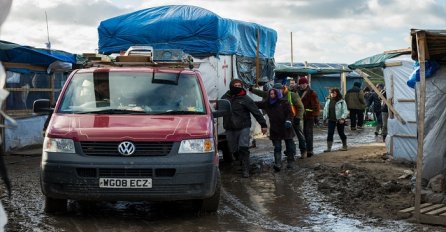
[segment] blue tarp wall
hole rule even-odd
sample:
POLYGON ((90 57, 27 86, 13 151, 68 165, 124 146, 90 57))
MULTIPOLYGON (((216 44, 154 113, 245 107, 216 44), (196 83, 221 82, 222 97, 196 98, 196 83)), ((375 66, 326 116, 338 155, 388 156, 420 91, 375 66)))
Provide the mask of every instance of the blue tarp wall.
POLYGON ((247 57, 256 57, 257 37, 258 29, 260 33, 260 44, 259 48, 260 58, 273 58, 277 39, 277 32, 274 30, 255 23, 251 23, 223 18, 212 12, 199 7, 183 5, 170 5, 168 6, 154 7, 119 16, 102 21, 98 27, 99 39, 99 53, 109 54, 127 50, 131 45, 150 45, 157 49, 181 49, 192 56, 205 57, 212 55, 237 55, 247 57))
MULTIPOLYGON (((328 91, 330 87, 335 87, 339 89, 341 88, 340 83, 341 78, 341 74, 324 74, 326 75, 318 76, 312 76, 311 81, 311 88, 316 91, 320 102, 322 106, 324 106, 326 101, 326 97, 328 97, 329 93, 328 91)), ((354 82, 360 82, 361 84, 361 88, 364 88, 365 86, 363 83, 363 79, 359 74, 355 73, 348 73, 347 76, 346 81, 347 79, 346 87, 347 91, 353 87, 354 82)))

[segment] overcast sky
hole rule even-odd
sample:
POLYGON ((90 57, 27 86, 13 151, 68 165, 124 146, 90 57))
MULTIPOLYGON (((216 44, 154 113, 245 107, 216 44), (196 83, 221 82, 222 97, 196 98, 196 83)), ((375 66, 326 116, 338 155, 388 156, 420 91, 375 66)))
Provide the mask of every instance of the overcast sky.
POLYGON ((47 41, 47 33, 45 19, 45 10, 48 16, 49 32, 52 48, 74 53, 93 52, 97 49, 98 36, 97 27, 101 21, 112 17, 155 6, 185 4, 198 6, 212 11, 222 17, 257 23, 275 29, 278 34, 275 57, 277 62, 289 62, 291 56, 290 33, 293 32, 294 62, 319 62, 352 63, 360 59, 385 51, 410 47, 410 29, 446 29, 446 0, 188 0, 148 0, 144 1, 130 0, 14 0, 9 15, 1 29, 0 39, 24 45, 44 48, 47 41))

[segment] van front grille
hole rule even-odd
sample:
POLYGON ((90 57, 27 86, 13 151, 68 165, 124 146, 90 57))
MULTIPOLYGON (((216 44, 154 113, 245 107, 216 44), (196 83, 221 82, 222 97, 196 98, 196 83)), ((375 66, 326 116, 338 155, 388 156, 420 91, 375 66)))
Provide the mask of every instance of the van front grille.
MULTIPOLYGON (((121 142, 89 142, 83 141, 85 142, 80 142, 82 150, 85 155, 92 156, 122 156, 118 151, 118 147, 121 142)), ((135 148, 135 153, 130 156, 164 156, 169 154, 173 146, 173 142, 134 142, 135 148)))

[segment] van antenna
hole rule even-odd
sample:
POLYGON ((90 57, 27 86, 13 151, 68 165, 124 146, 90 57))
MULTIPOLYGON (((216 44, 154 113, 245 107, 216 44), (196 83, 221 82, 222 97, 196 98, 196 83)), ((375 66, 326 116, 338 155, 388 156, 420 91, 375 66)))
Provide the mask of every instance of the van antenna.
POLYGON ((45 42, 47 49, 51 50, 51 44, 49 34, 49 29, 47 16, 47 12, 45 11, 46 24, 47 28, 47 38, 48 42, 46 44, 45 42))

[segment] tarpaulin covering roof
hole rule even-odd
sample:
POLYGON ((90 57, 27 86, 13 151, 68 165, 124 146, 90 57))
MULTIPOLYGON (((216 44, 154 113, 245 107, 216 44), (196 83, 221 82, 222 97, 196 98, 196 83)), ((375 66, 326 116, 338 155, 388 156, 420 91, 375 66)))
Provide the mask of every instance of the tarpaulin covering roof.
POLYGON ((156 49, 181 49, 185 52, 194 56, 225 55, 237 55, 249 57, 256 57, 257 37, 257 31, 259 31, 260 39, 259 54, 260 58, 273 58, 277 39, 277 32, 274 30, 255 23, 251 23, 223 18, 208 10, 199 7, 183 5, 170 5, 168 6, 154 7, 119 16, 102 21, 98 27, 99 39, 99 52, 106 54, 114 53, 127 50, 131 45, 148 45, 152 46, 156 49))
POLYGON ((306 67, 304 63, 296 63, 291 66, 288 64, 280 63, 276 65, 275 72, 288 73, 311 74, 338 74, 344 72, 350 72, 353 71, 349 69, 346 64, 328 63, 307 63, 306 67))
POLYGON ((17 44, 5 41, 0 41, 0 61, 5 62, 17 63, 21 63, 39 66, 43 66, 48 67, 52 63, 56 61, 60 61, 75 64, 76 62, 76 55, 67 52, 55 50, 51 50, 31 47, 29 46, 24 46, 17 44))
POLYGON ((370 68, 385 67, 385 61, 392 58, 399 56, 403 54, 407 54, 408 52, 409 51, 406 52, 385 53, 383 53, 377 54, 357 61, 354 63, 349 65, 348 67, 353 70, 355 69, 362 68, 370 68))

